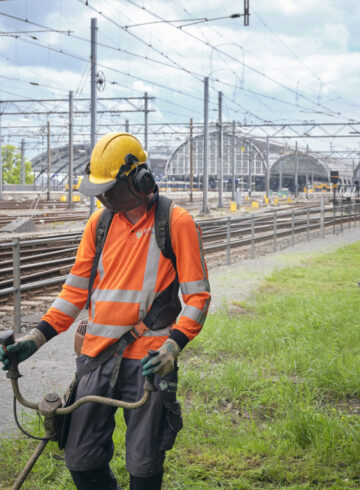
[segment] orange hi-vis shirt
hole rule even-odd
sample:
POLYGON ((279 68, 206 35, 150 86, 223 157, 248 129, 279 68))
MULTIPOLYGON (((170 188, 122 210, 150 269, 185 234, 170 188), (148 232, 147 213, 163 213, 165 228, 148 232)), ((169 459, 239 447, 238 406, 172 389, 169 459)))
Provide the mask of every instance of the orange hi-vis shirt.
MULTIPOLYGON (((134 225, 121 213, 117 213, 113 218, 99 262, 97 273, 92 292, 87 330, 81 353, 91 357, 95 357, 145 317, 157 295, 169 286, 176 276, 171 260, 164 257, 157 243, 155 235, 155 205, 147 210, 139 221, 134 225)), ((184 307, 175 325, 159 330, 150 330, 127 347, 124 353, 125 358, 140 359, 147 355, 149 349, 157 350, 170 335, 182 348, 200 332, 206 317, 210 301, 210 291, 207 270, 204 258, 200 231, 189 213, 179 206, 174 206, 172 215, 170 236, 172 245, 176 258, 178 276, 184 307)), ((95 253, 95 240, 96 226, 102 209, 90 216, 77 252, 75 262, 61 292, 45 315, 38 327, 48 339, 68 329, 86 303, 90 273, 95 253)))

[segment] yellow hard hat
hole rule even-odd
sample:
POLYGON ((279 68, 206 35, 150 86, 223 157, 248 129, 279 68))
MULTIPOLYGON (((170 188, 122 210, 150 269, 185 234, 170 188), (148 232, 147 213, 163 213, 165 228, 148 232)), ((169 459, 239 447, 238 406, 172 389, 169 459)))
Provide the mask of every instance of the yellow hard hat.
POLYGON ((90 163, 87 169, 88 173, 82 181, 79 190, 82 194, 93 196, 99 195, 105 192, 114 186, 118 180, 128 176, 135 168, 146 163, 147 155, 140 142, 135 136, 125 133, 114 132, 106 135, 99 140, 94 147, 91 156, 90 163), (129 154, 132 158, 127 158, 129 154))

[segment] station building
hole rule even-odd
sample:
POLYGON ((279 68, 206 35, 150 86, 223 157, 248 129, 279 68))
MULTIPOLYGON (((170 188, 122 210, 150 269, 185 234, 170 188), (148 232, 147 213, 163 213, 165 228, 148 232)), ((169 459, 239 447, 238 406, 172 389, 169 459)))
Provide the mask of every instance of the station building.
MULTIPOLYGON (((276 191, 285 188, 292 192, 301 192, 305 188, 313 188, 320 184, 330 184, 330 172, 334 170, 339 172, 340 183, 347 185, 360 181, 360 163, 355 169, 348 161, 307 150, 295 150, 291 147, 261 138, 244 136, 223 131, 223 178, 225 190, 231 190, 234 176, 236 188, 243 191, 265 191, 267 178, 269 183, 269 190, 276 191)), ((204 136, 200 134, 192 138, 188 138, 178 146, 165 158, 159 159, 155 158, 153 164, 157 174, 166 185, 178 183, 183 185, 190 180, 190 163, 192 159, 193 188, 200 190, 202 186, 204 159, 204 136)), ((219 171, 219 131, 209 131, 208 162, 209 188, 214 190, 218 187, 219 171)), ((51 178, 61 184, 65 182, 68 173, 69 157, 68 144, 51 150, 51 178)), ((83 174, 90 157, 90 146, 86 144, 73 144, 73 171, 75 177, 83 174)), ((31 160, 36 177, 35 183, 41 183, 47 173, 47 152, 43 152, 31 160)), ((149 153, 151 159, 151 147, 149 153)))

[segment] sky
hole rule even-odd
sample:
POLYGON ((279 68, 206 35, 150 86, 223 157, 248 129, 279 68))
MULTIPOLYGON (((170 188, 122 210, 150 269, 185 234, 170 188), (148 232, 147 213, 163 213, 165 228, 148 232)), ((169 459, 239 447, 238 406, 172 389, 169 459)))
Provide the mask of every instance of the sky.
MULTIPOLYGON (((326 123, 344 123, 360 121, 360 38, 358 27, 360 16, 360 2, 353 0, 271 0, 250 0, 250 25, 245 27, 243 17, 230 19, 229 15, 244 12, 244 1, 197 0, 64 0, 1 0, 0 5, 0 97, 2 101, 11 100, 67 99, 70 90, 76 98, 90 98, 90 18, 96 18, 98 26, 97 64, 105 79, 105 88, 97 97, 142 97, 145 92, 156 99, 151 101, 149 144, 173 145, 182 143, 187 134, 189 121, 192 117, 195 125, 203 122, 204 77, 209 77, 209 118, 212 123, 218 119, 218 92, 223 92, 223 121, 245 124, 326 123), (209 21, 195 23, 197 19, 205 19, 209 21)), ((45 148, 45 128, 47 119, 51 120, 54 141, 62 145, 67 139, 67 116, 54 115, 2 116, 3 141, 18 145, 19 138, 25 137, 28 150, 33 154, 45 148), (12 126, 27 126, 16 129, 12 126)), ((98 126, 98 133, 124 129, 125 119, 129 120, 130 128, 142 132, 143 114, 134 112, 99 115, 97 121, 108 126, 98 126)), ((301 140, 299 144, 321 149, 360 150, 359 140, 354 133, 352 138, 326 138, 301 140)), ((75 142, 89 141, 89 116, 75 116, 75 142)), ((39 105, 2 103, 2 112, 17 110, 39 110, 39 105)), ((67 103, 46 103, 41 106, 43 111, 56 110, 67 111, 67 103)), ((123 109, 130 106, 110 101, 98 107, 123 109)), ((334 134, 339 128, 328 127, 329 134, 334 134)), ((87 110, 89 105, 86 101, 80 108, 87 110)), ((75 110, 82 104, 76 102, 75 110)))

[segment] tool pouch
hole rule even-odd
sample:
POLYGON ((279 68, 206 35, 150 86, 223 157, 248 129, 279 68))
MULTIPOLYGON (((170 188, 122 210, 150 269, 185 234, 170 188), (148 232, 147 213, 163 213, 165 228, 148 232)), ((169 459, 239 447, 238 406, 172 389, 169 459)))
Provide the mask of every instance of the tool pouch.
POLYGON ((172 402, 164 402, 165 410, 160 424, 157 441, 157 445, 158 449, 166 451, 171 449, 175 442, 177 434, 181 430, 183 426, 183 422, 181 414, 181 407, 179 402, 180 401, 176 400, 172 402))
POLYGON ((178 368, 176 364, 173 371, 164 377, 161 377, 158 386, 163 400, 164 408, 160 421, 156 441, 156 445, 159 450, 170 450, 173 446, 178 432, 182 429, 183 425, 180 402, 176 398, 178 375, 177 377, 178 368))
MULTIPOLYGON (((66 442, 69 430, 71 414, 61 415, 57 416, 57 440, 59 449, 64 449, 66 442)), ((77 388, 78 381, 75 377, 65 393, 62 399, 62 407, 66 407, 72 404, 75 400, 76 386, 77 388)))

